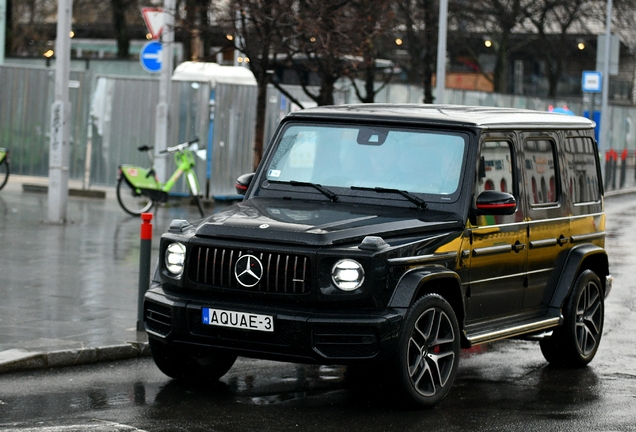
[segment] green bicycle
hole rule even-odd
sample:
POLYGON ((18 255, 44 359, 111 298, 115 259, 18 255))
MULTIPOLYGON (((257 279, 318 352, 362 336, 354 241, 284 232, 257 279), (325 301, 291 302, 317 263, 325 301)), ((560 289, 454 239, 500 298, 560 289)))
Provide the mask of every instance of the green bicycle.
POLYGON ((7 149, 0 147, 0 190, 5 186, 8 180, 10 172, 9 156, 9 152, 7 149))
POLYGON ((142 146, 137 148, 141 152, 146 152, 151 163, 151 168, 145 168, 133 165, 121 165, 118 169, 118 178, 116 192, 118 202, 124 211, 131 215, 136 216, 148 211, 158 203, 162 203, 168 201, 168 194, 181 175, 185 174, 191 197, 196 201, 200 214, 204 216, 201 193, 195 171, 195 153, 198 148, 198 138, 169 148, 160 153, 173 153, 177 168, 167 182, 162 184, 156 176, 151 154, 152 146, 142 146))

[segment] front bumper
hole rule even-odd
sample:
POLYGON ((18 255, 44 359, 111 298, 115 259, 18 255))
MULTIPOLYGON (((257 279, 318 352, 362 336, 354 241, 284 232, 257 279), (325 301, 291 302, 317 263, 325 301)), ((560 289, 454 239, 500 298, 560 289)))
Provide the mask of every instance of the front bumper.
POLYGON ((381 361, 395 352, 403 319, 401 311, 390 309, 379 311, 359 312, 350 310, 330 311, 303 310, 235 302, 183 298, 173 296, 156 286, 145 294, 144 309, 144 324, 149 337, 160 339, 166 343, 195 348, 210 347, 228 350, 242 356, 286 361, 331 364, 346 364, 374 360, 381 361), (274 332, 238 329, 202 324, 202 308, 210 308, 274 316, 274 332))

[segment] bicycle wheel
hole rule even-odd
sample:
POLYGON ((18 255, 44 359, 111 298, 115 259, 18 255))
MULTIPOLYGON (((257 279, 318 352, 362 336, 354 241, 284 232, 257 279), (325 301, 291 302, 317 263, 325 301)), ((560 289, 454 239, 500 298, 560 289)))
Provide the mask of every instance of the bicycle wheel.
POLYGON ((6 157, 5 158, 0 164, 0 190, 5 186, 8 180, 10 172, 10 168, 9 163, 6 157))
POLYGON ((122 177, 119 178, 116 190, 117 200, 124 211, 131 215, 136 216, 140 215, 145 212, 149 211, 155 203, 151 199, 144 195, 134 188, 122 177))

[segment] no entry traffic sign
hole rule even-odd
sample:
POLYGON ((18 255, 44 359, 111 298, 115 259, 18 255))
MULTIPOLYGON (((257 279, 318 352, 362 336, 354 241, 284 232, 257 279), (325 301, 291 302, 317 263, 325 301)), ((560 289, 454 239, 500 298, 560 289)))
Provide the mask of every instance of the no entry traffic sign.
POLYGON ((154 41, 150 41, 143 46, 140 53, 140 63, 144 70, 151 73, 155 73, 160 72, 162 63, 162 46, 160 42, 154 41))

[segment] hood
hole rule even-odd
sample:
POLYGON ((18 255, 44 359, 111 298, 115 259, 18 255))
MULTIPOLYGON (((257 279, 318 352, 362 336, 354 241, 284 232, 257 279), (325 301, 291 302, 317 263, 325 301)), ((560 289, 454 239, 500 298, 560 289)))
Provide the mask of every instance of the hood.
POLYGON ((462 226, 462 221, 457 215, 437 211, 325 202, 314 202, 255 198, 234 205, 204 220, 196 230, 196 236, 296 244, 325 246, 357 241, 371 235, 384 237, 419 233, 442 230, 456 229, 462 226))

